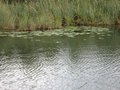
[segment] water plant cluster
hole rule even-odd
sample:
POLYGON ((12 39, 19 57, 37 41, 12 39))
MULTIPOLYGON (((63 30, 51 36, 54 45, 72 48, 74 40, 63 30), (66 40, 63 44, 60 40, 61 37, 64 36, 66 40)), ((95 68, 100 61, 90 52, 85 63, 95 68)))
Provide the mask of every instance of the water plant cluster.
POLYGON ((47 37, 52 36, 65 36, 73 38, 74 37, 79 35, 80 36, 88 36, 93 37, 98 36, 103 37, 107 35, 107 36, 111 36, 112 32, 113 31, 109 28, 97 27, 80 26, 82 27, 78 27, 72 28, 74 27, 68 28, 64 29, 66 30, 58 29, 57 29, 46 31, 42 32, 44 31, 35 31, 29 32, 25 31, 27 32, 23 31, 15 32, 13 31, 9 32, 3 31, 5 32, 0 32, 0 37, 5 36, 12 37, 16 37, 29 38, 38 37, 45 36, 49 36, 47 37))
POLYGON ((25 30, 40 30, 58 28, 63 28, 67 26, 71 26, 90 25, 119 25, 120 23, 120 0, 1 0, 0 3, 0 28, 5 29, 25 30))

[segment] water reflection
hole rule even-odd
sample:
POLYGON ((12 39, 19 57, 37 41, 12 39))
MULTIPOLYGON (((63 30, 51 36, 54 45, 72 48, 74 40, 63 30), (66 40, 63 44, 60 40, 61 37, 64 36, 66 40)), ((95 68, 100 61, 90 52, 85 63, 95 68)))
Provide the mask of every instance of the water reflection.
POLYGON ((109 37, 107 36, 102 36, 103 39, 99 39, 99 37, 102 37, 95 34, 83 35, 79 35, 72 38, 70 38, 66 36, 54 36, 48 37, 40 36, 42 37, 23 38, 1 37, 0 38, 0 90, 6 90, 4 89, 13 90, 102 90, 119 90, 120 88, 120 45, 119 47, 120 41, 119 42, 120 36, 120 32, 119 34, 117 30, 113 30, 113 31, 109 37), (95 37, 90 37, 93 36, 95 37))

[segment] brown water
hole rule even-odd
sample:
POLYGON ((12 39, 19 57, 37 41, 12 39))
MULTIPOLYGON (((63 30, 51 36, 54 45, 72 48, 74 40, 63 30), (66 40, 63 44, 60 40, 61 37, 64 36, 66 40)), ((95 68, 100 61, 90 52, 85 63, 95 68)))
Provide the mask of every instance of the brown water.
POLYGON ((111 30, 111 33, 106 33, 105 35, 93 34, 77 35, 71 38, 64 35, 62 36, 54 36, 56 35, 48 36, 33 36, 32 38, 14 37, 4 36, 0 36, 0 90, 120 90, 120 31, 118 30, 111 30))

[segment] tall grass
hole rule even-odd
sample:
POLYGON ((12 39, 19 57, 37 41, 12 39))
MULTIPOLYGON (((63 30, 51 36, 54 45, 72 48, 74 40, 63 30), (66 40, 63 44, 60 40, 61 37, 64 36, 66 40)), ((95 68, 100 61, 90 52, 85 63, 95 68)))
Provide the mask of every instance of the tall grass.
POLYGON ((62 23, 63 19, 68 26, 70 25, 74 25, 77 23, 78 25, 83 24, 112 24, 119 23, 120 17, 120 0, 36 0, 34 1, 32 0, 28 2, 18 3, 20 2, 15 3, 11 3, 11 4, 0 1, 0 28, 14 28, 23 30, 25 29, 29 29, 36 30, 34 29, 53 28, 61 28, 62 23))

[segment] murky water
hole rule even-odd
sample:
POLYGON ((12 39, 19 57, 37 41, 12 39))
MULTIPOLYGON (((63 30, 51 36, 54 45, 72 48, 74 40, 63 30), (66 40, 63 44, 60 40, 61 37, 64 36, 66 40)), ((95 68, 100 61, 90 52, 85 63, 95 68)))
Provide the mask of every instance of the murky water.
POLYGON ((111 29, 111 32, 103 34, 98 34, 90 33, 83 35, 77 35, 73 37, 69 37, 64 35, 62 36, 58 36, 54 35, 50 36, 34 36, 30 38, 17 37, 1 36, 0 37, 0 90, 120 90, 120 31, 116 29, 116 30, 111 29))

